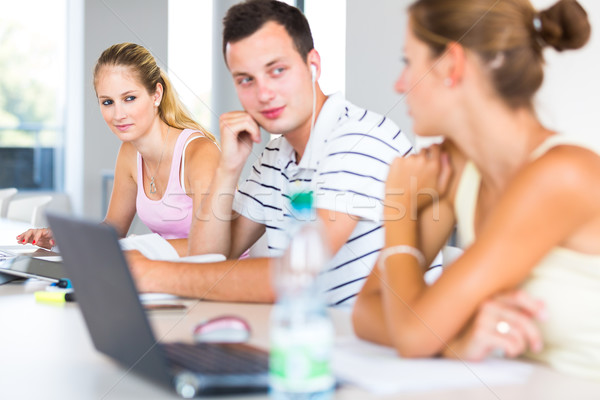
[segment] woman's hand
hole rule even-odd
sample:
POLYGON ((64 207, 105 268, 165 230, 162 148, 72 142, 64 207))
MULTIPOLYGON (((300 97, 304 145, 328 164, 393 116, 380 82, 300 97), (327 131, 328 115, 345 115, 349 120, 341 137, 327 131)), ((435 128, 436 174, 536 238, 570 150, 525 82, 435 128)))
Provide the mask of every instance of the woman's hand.
POLYGON ((38 229, 30 229, 16 237, 17 242, 21 244, 25 244, 30 243, 39 247, 42 247, 47 249, 51 249, 55 244, 51 231, 47 228, 42 228, 38 229))
POLYGON ((408 157, 396 158, 390 167, 389 174, 386 183, 386 202, 390 204, 402 205, 406 211, 418 211, 443 197, 448 187, 452 171, 450 165, 448 153, 442 150, 439 144, 423 149, 420 153, 408 157))
POLYGON ((534 319, 542 320, 545 316, 544 306, 542 302, 533 299, 523 291, 516 290, 509 293, 498 295, 483 304, 474 318, 458 337, 449 344, 442 353, 444 357, 460 359, 466 361, 479 361, 491 356, 498 355, 512 358, 520 355, 529 349, 534 352, 540 352, 543 346, 542 337, 534 319))

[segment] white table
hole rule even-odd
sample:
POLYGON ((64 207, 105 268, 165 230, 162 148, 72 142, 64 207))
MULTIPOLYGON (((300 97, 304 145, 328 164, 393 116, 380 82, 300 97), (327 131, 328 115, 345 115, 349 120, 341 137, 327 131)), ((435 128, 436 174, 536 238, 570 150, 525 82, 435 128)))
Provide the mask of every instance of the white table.
POLYGON ((4 218, 0 218, 0 245, 5 246, 12 246, 17 244, 16 237, 19 234, 29 229, 30 225, 24 222, 16 221, 4 218))
MULTIPOLYGON (((0 356, 0 398, 12 399, 177 399, 176 394, 141 377, 127 372, 113 361, 94 349, 76 302, 56 305, 35 302, 33 293, 37 290, 43 290, 46 283, 32 280, 23 283, 0 286, 0 356)), ((527 384, 488 388, 482 383, 481 387, 459 390, 402 395, 402 399, 524 399, 600 399, 600 384, 565 376, 543 367, 536 367, 527 384)), ((213 316, 231 313, 244 316, 250 321, 253 331, 251 343, 264 348, 268 348, 268 322, 270 306, 266 305, 208 302, 186 300, 187 311, 154 311, 149 314, 156 336, 166 341, 191 341, 193 327, 202 320, 213 316)), ((349 386, 343 386, 336 394, 336 399, 362 399, 381 398, 349 386)), ((338 335, 347 335, 351 328, 347 313, 334 311, 333 315, 338 335)), ((261 399, 267 396, 254 396, 261 399)))
MULTIPOLYGON (((137 375, 129 373, 110 359, 94 349, 76 302, 57 305, 34 302, 34 291, 45 289, 46 283, 33 280, 23 282, 0 285, 0 399, 7 399, 178 399, 176 394, 137 375)), ((443 398, 451 400, 466 399, 522 400, 539 399, 600 399, 600 382, 592 382, 562 375, 545 367, 536 366, 527 384, 496 387, 489 387, 483 383, 478 387, 465 389, 379 397, 347 385, 340 388, 336 393, 336 399, 366 399, 393 398, 430 400, 443 398)), ((222 314, 234 314, 243 316, 250 322, 253 332, 250 343, 268 349, 268 325, 270 305, 209 302, 184 300, 188 308, 184 311, 153 311, 149 315, 156 337, 166 341, 191 341, 193 327, 202 320, 222 314)), ((337 335, 346 336, 352 331, 349 316, 346 311, 332 310, 337 335)), ((267 398, 259 395, 250 398, 267 398)), ((249 399, 248 395, 236 398, 249 399)), ((15 239, 12 231, 8 237, 15 239)))

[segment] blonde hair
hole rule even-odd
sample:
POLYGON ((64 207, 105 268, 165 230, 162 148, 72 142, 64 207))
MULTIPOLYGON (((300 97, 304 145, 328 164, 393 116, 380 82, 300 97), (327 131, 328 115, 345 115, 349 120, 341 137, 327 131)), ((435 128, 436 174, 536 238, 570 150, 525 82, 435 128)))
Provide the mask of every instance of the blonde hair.
POLYGON ((546 10, 537 13, 528 0, 418 0, 409 7, 411 28, 416 37, 427 44, 435 56, 439 56, 445 51, 450 43, 455 42, 477 54, 488 67, 492 83, 497 93, 512 107, 531 107, 534 94, 542 84, 544 59, 542 51, 545 46, 551 46, 558 51, 581 48, 589 38, 591 29, 585 10, 574 0, 561 0, 546 10))
POLYGON ((156 90, 157 84, 161 84, 163 88, 163 97, 158 109, 159 116, 163 122, 172 127, 179 129, 194 129, 202 133, 216 144, 216 138, 206 129, 192 118, 190 113, 180 100, 166 73, 158 67, 154 58, 148 50, 140 45, 132 43, 120 43, 107 48, 100 56, 94 69, 94 87, 96 87, 98 76, 103 66, 122 66, 129 67, 136 75, 149 94, 153 94, 156 90))

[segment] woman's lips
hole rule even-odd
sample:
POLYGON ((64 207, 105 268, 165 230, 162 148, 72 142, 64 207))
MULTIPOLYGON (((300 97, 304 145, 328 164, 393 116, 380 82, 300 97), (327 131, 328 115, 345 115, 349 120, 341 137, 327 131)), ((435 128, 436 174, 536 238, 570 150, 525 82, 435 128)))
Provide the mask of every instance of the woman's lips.
POLYGON ((125 131, 129 129, 132 125, 133 124, 126 124, 122 125, 116 125, 117 129, 121 131, 125 131))

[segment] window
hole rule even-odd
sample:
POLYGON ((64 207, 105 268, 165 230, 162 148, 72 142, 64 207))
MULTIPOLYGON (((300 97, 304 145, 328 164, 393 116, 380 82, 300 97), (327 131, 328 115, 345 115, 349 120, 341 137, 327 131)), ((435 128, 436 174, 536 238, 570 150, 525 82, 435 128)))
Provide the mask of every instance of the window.
POLYGON ((304 11, 311 27, 315 48, 319 53, 321 57, 322 70, 319 82, 321 88, 326 95, 332 94, 336 92, 345 92, 346 24, 346 0, 304 0, 303 4, 304 11))
POLYGON ((63 182, 62 153, 60 149, 64 132, 66 51, 66 16, 67 0, 55 0, 51 2, 40 0, 22 0, 10 2, 4 0, 0 17, 0 187, 13 187, 32 190, 62 190, 63 182))
POLYGON ((212 118, 219 118, 211 114, 212 58, 213 0, 169 0, 169 8, 168 56, 169 60, 168 74, 179 96, 196 120, 206 128, 210 128, 212 118))

